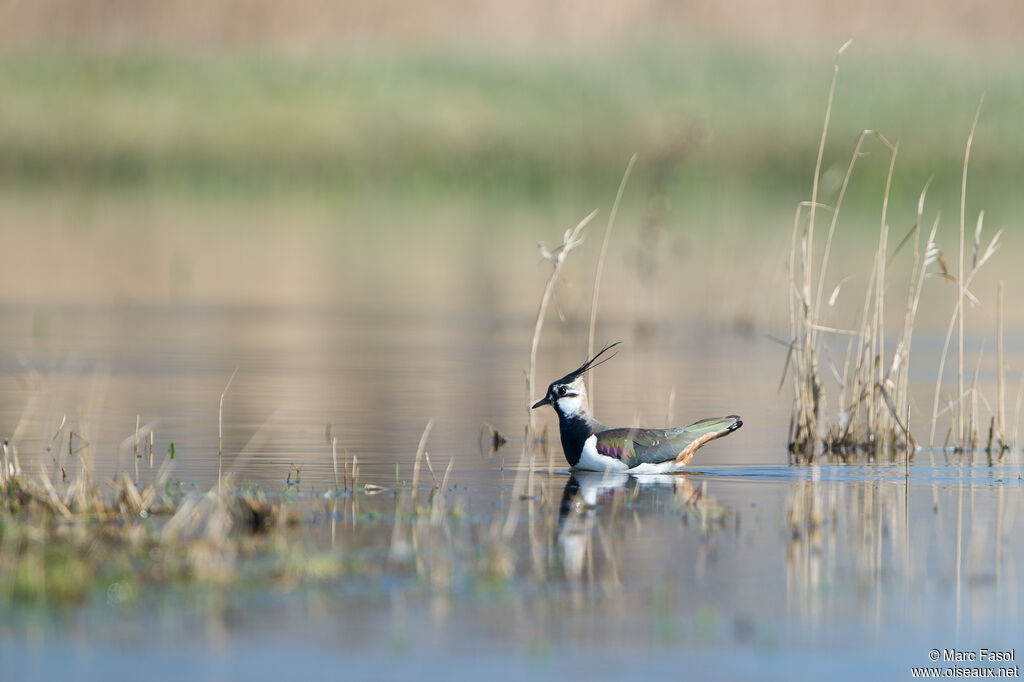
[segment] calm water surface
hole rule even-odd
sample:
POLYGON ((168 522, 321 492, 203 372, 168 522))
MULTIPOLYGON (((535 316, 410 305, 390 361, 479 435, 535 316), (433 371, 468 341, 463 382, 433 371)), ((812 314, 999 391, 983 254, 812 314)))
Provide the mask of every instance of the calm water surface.
MULTIPOLYGON (((995 463, 939 451, 919 452, 913 463, 789 465, 785 448, 789 393, 777 391, 784 350, 770 340, 709 320, 688 320, 641 332, 629 325, 602 327, 599 340, 626 340, 620 355, 594 376, 596 412, 609 425, 661 425, 734 412, 744 416, 745 428, 699 452, 687 477, 570 476, 555 441, 531 466, 521 456, 528 397, 524 383, 531 318, 349 306, 301 308, 166 306, 0 308, 0 428, 32 466, 75 473, 82 444, 101 478, 125 471, 149 480, 175 444, 174 478, 200 492, 217 484, 218 401, 230 375, 239 368, 223 401, 224 467, 234 482, 294 496, 303 521, 293 532, 312 548, 387 552, 391 544, 395 480, 409 484, 419 435, 433 418, 427 449, 438 477, 451 461, 450 496, 471 523, 453 524, 451 544, 472 558, 475 527, 505 522, 512 506, 519 518, 505 540, 516 566, 512 579, 481 586, 451 564, 445 591, 409 579, 336 581, 314 588, 154 593, 126 607, 100 594, 85 607, 54 612, 24 606, 0 618, 0 679, 120 679, 141 674, 157 679, 267 679, 325 673, 372 679, 439 679, 478 673, 499 679, 710 675, 724 679, 910 677, 910 666, 928 666, 930 649, 1016 649, 1024 655, 1021 607, 1024 549, 1016 540, 1024 486, 1019 453, 995 463), (349 527, 337 513, 330 436, 344 455, 358 457, 361 479, 388 489, 359 500, 363 514, 379 521, 349 527), (508 436, 508 444, 492 453, 480 435, 484 421, 508 436), (153 463, 134 456, 137 419, 145 448, 153 432, 153 463), (287 486, 301 470, 301 486, 287 486)), ((585 328, 551 321, 540 350, 539 387, 581 362, 585 328)), ((554 440, 554 414, 547 410, 538 420, 554 440)))

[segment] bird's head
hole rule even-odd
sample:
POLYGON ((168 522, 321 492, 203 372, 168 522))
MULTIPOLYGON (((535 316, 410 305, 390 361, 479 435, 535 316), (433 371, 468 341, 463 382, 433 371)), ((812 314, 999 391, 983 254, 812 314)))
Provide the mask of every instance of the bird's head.
POLYGON ((588 413, 588 402, 583 377, 579 376, 570 381, 559 380, 550 384, 544 397, 531 407, 536 408, 546 405, 552 405, 559 414, 564 417, 572 417, 588 413))
POLYGON ((551 404, 561 417, 571 417, 588 414, 589 410, 587 395, 583 377, 588 370, 612 358, 614 354, 601 360, 599 358, 620 342, 616 342, 604 348, 578 368, 560 379, 550 384, 544 397, 533 404, 532 409, 551 404))

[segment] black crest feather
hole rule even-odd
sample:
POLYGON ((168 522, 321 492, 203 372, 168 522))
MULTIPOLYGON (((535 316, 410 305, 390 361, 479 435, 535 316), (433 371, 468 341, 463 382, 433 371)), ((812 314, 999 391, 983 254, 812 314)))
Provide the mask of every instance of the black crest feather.
POLYGON ((612 354, 599 360, 608 351, 622 342, 614 342, 601 350, 579 367, 553 383, 558 384, 565 384, 570 383, 589 370, 613 358, 617 353, 612 354))

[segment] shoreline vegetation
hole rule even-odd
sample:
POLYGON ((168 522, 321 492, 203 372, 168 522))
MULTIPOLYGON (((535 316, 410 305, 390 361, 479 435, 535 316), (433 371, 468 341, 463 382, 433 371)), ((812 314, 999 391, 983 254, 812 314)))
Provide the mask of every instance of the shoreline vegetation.
POLYGON ((972 374, 966 355, 966 306, 981 303, 972 290, 976 275, 1000 248, 1001 229, 990 236, 984 232, 984 210, 968 218, 966 207, 971 152, 983 106, 980 102, 965 143, 959 198, 959 250, 947 257, 935 242, 941 216, 926 206, 931 182, 925 184, 917 202, 916 221, 898 241, 890 237, 890 194, 900 148, 879 131, 865 130, 858 137, 833 205, 819 201, 822 158, 829 135, 840 62, 849 42, 837 54, 827 98, 810 199, 799 204, 794 220, 789 260, 790 318, 792 337, 786 359, 786 372, 791 369, 795 395, 790 427, 789 451, 797 461, 812 461, 820 455, 896 457, 903 452, 908 466, 918 446, 950 448, 956 452, 981 451, 1000 458, 1014 446, 1008 439, 1003 351, 1002 282, 998 285, 995 373, 998 378, 998 401, 988 401, 979 389, 978 378, 985 354, 979 351, 972 374), (882 197, 878 243, 860 308, 853 307, 853 324, 841 322, 850 311, 835 307, 838 299, 849 297, 848 277, 838 280, 828 273, 830 255, 846 191, 867 143, 879 144, 890 160, 882 197), (956 297, 937 368, 930 422, 916 415, 908 382, 912 343, 919 305, 926 280, 951 282, 956 297), (908 282, 887 283, 891 261, 903 253, 911 259, 908 282), (894 347, 885 329, 887 305, 904 309, 904 320, 894 347), (953 339, 956 349, 955 393, 942 384, 953 339), (828 225, 820 251, 815 249, 816 217, 827 215, 828 225), (983 417, 982 406, 998 406, 983 417), (970 222, 974 227, 970 243, 966 241, 970 222))

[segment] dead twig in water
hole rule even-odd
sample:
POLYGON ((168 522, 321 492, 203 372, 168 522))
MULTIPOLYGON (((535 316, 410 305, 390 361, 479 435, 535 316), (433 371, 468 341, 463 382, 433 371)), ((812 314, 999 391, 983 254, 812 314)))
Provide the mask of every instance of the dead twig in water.
POLYGON ((225 396, 238 370, 237 365, 220 395, 218 415, 218 495, 222 494, 222 480, 223 476, 222 467, 223 437, 223 405, 225 396))

